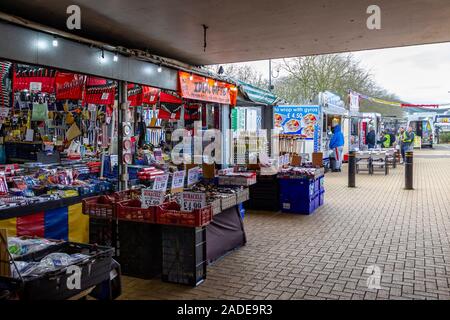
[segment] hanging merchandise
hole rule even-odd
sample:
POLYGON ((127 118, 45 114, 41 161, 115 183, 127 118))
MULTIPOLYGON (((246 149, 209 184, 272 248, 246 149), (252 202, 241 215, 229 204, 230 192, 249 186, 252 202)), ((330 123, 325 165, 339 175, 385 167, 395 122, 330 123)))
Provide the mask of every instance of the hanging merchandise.
POLYGON ((105 79, 92 76, 87 76, 86 85, 87 87, 94 86, 106 86, 107 84, 107 80, 105 79))
POLYGON ((9 79, 10 70, 12 65, 10 62, 2 61, 0 61, 0 107, 9 107, 10 105, 10 91, 11 83, 9 79))
POLYGON ((116 91, 116 85, 114 84, 115 85, 111 85, 99 87, 95 87, 87 88, 84 99, 84 103, 92 104, 105 105, 110 105, 114 104, 116 91))
POLYGON ((71 73, 56 72, 55 80, 56 84, 56 100, 83 100, 83 93, 85 85, 86 80, 86 76, 81 75, 77 74, 71 73))
POLYGON ((185 120, 195 121, 199 121, 201 120, 201 116, 200 112, 201 108, 201 104, 188 104, 184 105, 185 110, 184 117, 185 120))
POLYGON ((128 91, 128 98, 129 106, 132 107, 141 106, 143 102, 143 99, 142 88, 138 87, 134 87, 136 88, 130 89, 128 91))
POLYGON ((44 93, 50 94, 55 92, 55 72, 56 71, 42 68, 23 67, 19 67, 17 71, 13 75, 13 88, 14 92, 19 91, 27 90, 32 91, 38 91, 44 93))
POLYGON ((179 120, 181 116, 181 109, 183 105, 162 104, 160 104, 160 109, 158 113, 158 119, 171 120, 179 120))
POLYGON ((32 116, 31 120, 34 121, 44 121, 48 119, 48 108, 47 103, 33 103, 32 116))
POLYGON ((152 105, 158 102, 160 91, 159 89, 148 86, 142 86, 142 93, 143 95, 142 102, 146 104, 152 105))

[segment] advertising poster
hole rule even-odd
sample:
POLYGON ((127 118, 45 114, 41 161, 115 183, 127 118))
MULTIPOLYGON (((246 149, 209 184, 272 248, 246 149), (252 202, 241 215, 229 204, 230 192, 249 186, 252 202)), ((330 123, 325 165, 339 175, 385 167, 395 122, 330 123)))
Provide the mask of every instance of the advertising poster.
POLYGON ((312 140, 316 137, 318 132, 320 129, 320 106, 274 106, 274 129, 281 129, 280 133, 287 134, 297 134, 302 136, 308 140, 312 140))

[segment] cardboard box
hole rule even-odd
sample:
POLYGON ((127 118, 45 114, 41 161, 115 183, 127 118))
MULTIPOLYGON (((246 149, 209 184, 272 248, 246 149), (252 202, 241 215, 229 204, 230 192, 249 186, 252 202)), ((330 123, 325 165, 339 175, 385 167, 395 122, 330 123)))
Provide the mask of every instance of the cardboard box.
POLYGON ((322 167, 323 165, 323 153, 321 152, 313 152, 312 155, 312 163, 314 167, 322 167))

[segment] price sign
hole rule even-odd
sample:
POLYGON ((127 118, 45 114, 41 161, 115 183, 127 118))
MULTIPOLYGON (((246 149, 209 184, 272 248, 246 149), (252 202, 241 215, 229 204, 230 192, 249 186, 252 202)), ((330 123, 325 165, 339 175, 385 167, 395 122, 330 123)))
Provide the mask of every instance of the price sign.
POLYGON ((42 83, 40 82, 30 82, 30 91, 32 92, 41 91, 42 89, 42 83))
POLYGON ((206 195, 205 193, 193 192, 183 192, 181 198, 181 209, 184 211, 192 211, 195 209, 200 209, 206 206, 206 195))
POLYGON ((0 110, 0 118, 4 118, 8 117, 10 112, 10 108, 6 107, 1 107, 0 110))
POLYGON ((279 158, 278 162, 280 167, 284 166, 283 165, 284 157, 283 156, 279 156, 279 158))
POLYGON ((155 149, 154 152, 154 156, 156 161, 161 162, 163 158, 162 157, 162 151, 159 149, 155 149))
POLYGON ((183 190, 185 177, 186 173, 183 169, 182 171, 178 171, 173 174, 171 190, 173 193, 180 192, 183 190))
POLYGON ((156 206, 161 204, 164 202, 165 196, 165 191, 157 190, 143 189, 141 193, 141 207, 144 208, 148 208, 152 206, 156 206))
POLYGON ((160 175, 155 177, 154 183, 153 186, 153 190, 158 191, 164 191, 164 193, 167 189, 167 187, 169 176, 169 174, 163 174, 165 175, 160 175))
POLYGON ((187 185, 189 186, 194 184, 198 182, 199 180, 199 169, 198 167, 194 167, 194 168, 188 170, 188 178, 187 185))
POLYGON ((285 154, 284 157, 284 162, 283 160, 284 165, 288 165, 289 163, 289 154, 285 154))
POLYGON ((105 92, 106 93, 102 93, 101 100, 107 100, 109 96, 109 93, 105 92))

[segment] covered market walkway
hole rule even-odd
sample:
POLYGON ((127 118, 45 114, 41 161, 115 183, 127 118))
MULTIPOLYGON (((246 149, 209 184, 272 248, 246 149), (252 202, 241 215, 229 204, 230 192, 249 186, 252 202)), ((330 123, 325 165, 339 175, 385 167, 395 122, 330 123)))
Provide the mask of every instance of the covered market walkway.
POLYGON ((196 288, 164 283, 159 280, 147 280, 125 277, 122 299, 450 299, 450 209, 448 196, 450 192, 450 147, 440 146, 432 150, 427 149, 415 151, 415 191, 403 191, 404 178, 402 166, 392 170, 388 176, 358 174, 356 190, 347 188, 347 172, 327 174, 325 204, 311 216, 306 216, 264 212, 248 212, 244 220, 249 244, 218 261, 208 268, 207 280, 200 286, 196 288), (367 270, 369 266, 379 267, 381 274, 380 289, 368 289, 367 280, 370 276, 367 270))

